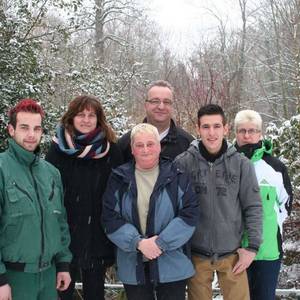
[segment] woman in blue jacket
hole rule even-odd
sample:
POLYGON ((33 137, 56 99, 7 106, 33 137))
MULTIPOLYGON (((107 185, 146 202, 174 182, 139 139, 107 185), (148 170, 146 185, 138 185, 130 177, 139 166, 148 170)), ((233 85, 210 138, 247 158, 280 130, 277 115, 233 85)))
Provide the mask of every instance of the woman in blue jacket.
POLYGON ((127 163, 112 171, 103 200, 103 219, 104 227, 109 239, 117 245, 117 270, 119 278, 123 283, 128 300, 154 300, 156 293, 157 299, 184 300, 185 296, 186 279, 194 275, 194 270, 188 254, 188 248, 187 244, 194 231, 198 216, 198 209, 197 200, 187 177, 169 161, 158 160, 161 149, 158 131, 154 126, 144 123, 133 127, 131 134, 131 147, 135 162, 127 163))

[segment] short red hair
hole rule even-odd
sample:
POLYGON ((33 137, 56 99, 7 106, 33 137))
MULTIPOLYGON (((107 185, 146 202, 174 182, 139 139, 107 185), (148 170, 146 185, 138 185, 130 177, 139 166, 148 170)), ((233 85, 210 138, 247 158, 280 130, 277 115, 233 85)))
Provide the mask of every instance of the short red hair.
POLYGON ((41 106, 34 100, 29 98, 25 99, 23 99, 18 102, 13 108, 11 108, 8 114, 9 118, 9 124, 11 124, 14 128, 16 125, 16 119, 17 113, 22 112, 27 112, 40 114, 42 118, 43 119, 45 115, 43 110, 41 106))

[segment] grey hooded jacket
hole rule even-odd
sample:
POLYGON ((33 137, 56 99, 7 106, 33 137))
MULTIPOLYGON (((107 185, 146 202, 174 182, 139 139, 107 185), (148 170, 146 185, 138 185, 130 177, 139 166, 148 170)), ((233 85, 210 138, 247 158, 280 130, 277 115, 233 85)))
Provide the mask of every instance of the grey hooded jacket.
POLYGON ((248 159, 236 151, 235 147, 228 143, 228 148, 226 152, 213 163, 208 162, 201 154, 198 147, 200 141, 194 140, 188 150, 179 155, 175 160, 176 165, 190 175, 195 191, 198 195, 200 215, 198 224, 192 239, 192 250, 193 254, 205 257, 213 257, 217 259, 221 257, 235 252, 241 245, 241 241, 244 230, 246 229, 249 237, 249 244, 248 249, 257 251, 261 242, 262 226, 262 208, 258 185, 253 165, 248 159))

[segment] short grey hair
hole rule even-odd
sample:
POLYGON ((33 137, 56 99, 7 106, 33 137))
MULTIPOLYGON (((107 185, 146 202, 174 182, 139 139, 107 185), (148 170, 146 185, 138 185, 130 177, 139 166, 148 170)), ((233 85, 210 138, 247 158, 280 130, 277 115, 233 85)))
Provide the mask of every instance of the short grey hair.
POLYGON ((162 80, 156 80, 158 81, 154 81, 149 84, 146 89, 146 96, 148 96, 148 93, 151 88, 156 87, 162 87, 169 88, 172 93, 173 98, 174 96, 174 88, 168 81, 162 80))
POLYGON ((148 123, 141 123, 134 126, 131 131, 130 137, 131 141, 131 145, 133 145, 134 137, 139 133, 147 133, 151 134, 156 138, 158 142, 160 142, 160 138, 158 130, 156 127, 148 123))
POLYGON ((234 128, 235 132, 237 131, 238 127, 242 124, 249 122, 254 123, 258 130, 262 131, 262 119, 259 113, 253 110, 243 110, 241 111, 240 111, 236 114, 234 122, 234 128))

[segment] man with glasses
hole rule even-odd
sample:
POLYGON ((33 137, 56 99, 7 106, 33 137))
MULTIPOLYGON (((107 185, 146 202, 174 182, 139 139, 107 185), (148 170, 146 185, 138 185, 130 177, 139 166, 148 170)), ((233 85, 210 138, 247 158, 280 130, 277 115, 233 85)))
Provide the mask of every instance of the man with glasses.
MULTIPOLYGON (((143 123, 149 123, 156 127, 159 131, 161 147, 161 156, 167 157, 173 160, 178 155, 187 149, 194 138, 188 133, 176 125, 172 118, 174 95, 173 87, 167 81, 159 80, 151 83, 147 89, 147 95, 144 106, 145 107, 146 117, 143 123)), ((119 139, 118 144, 122 150, 125 162, 129 161, 132 157, 130 143, 130 130, 119 139)))
MULTIPOLYGON (((259 248, 254 261, 247 270, 251 300, 271 300, 275 299, 275 292, 283 253, 282 248, 282 224, 291 210, 293 195, 292 188, 286 166, 279 159, 272 156, 272 145, 270 141, 263 139, 262 130, 262 118, 256 111, 250 110, 242 110, 235 116, 234 126, 236 134, 236 147, 239 152, 243 153, 251 160, 254 165, 259 185, 263 209, 263 241, 259 248)), ((243 242, 243 246, 247 247, 249 242, 248 237, 246 232, 243 242)))

